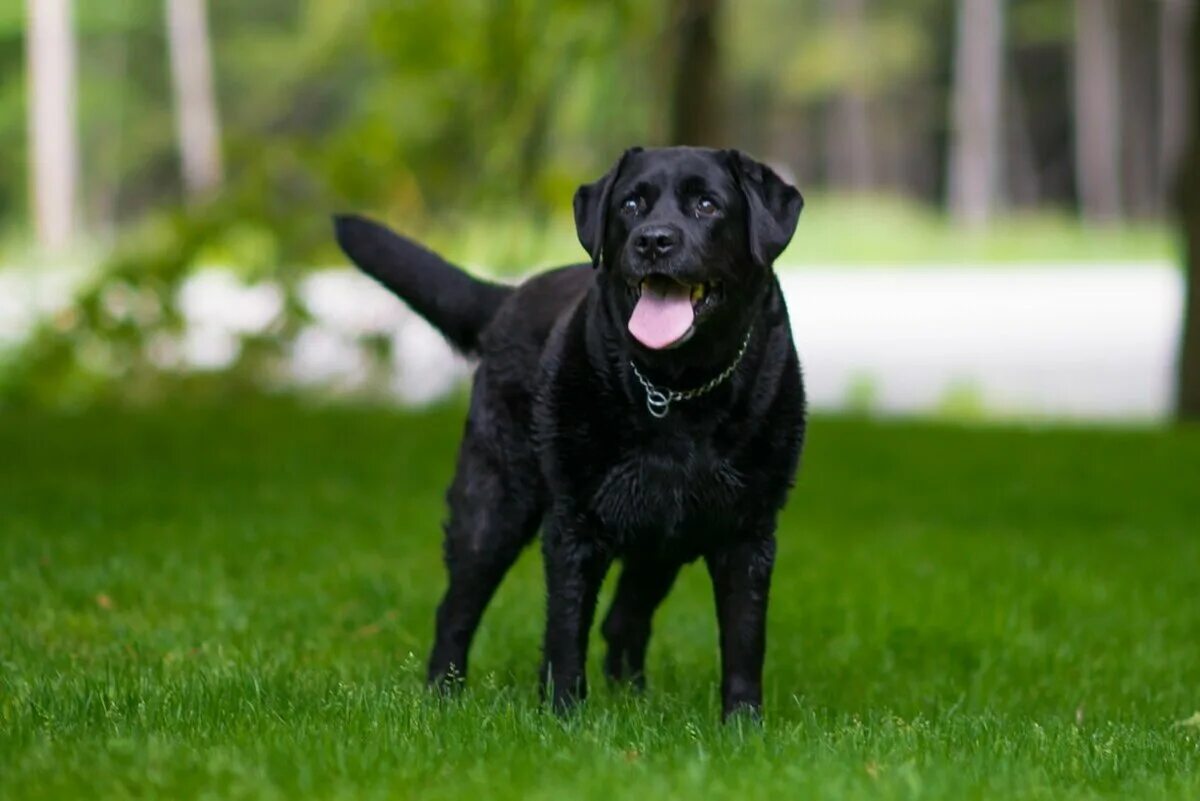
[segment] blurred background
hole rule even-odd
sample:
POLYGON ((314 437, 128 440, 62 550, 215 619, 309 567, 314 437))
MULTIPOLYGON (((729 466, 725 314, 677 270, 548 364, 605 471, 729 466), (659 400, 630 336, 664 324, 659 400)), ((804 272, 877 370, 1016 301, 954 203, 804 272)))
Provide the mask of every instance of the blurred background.
POLYGON ((985 419, 995 417, 1157 420, 1200 415, 1200 329, 1187 315, 1189 240, 1194 294, 1200 245, 1195 0, 677 0, 597 3, 574 0, 0 0, 0 404, 67 406, 301 392, 313 397, 425 404, 461 391, 470 367, 396 300, 347 268, 332 242, 328 215, 345 209, 373 214, 478 272, 508 279, 582 257, 570 217, 570 196, 631 144, 737 146, 772 164, 801 188, 808 202, 793 243, 778 264, 816 409, 985 419))

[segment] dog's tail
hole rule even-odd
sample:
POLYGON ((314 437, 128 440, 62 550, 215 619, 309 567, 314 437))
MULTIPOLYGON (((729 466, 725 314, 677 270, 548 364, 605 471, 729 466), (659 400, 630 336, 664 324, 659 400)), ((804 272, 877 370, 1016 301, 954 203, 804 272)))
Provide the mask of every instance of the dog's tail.
POLYGON ((358 267, 402 299, 416 312, 444 335, 455 348, 468 355, 477 351, 480 335, 513 288, 476 279, 431 251, 375 222, 355 215, 337 215, 334 219, 337 240, 341 248, 358 267))

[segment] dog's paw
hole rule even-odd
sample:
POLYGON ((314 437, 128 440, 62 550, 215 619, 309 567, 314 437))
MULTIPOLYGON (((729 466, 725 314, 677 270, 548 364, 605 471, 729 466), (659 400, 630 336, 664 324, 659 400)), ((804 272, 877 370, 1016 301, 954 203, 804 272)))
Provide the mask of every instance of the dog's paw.
POLYGON ((614 645, 609 648, 604 663, 604 675, 611 686, 626 688, 640 693, 646 689, 646 682, 644 670, 630 665, 624 649, 614 645))
POLYGON ((453 663, 442 666, 431 665, 427 677, 427 687, 433 692, 443 695, 451 695, 459 692, 465 687, 466 681, 465 673, 459 671, 453 663))
POLYGON ((738 728, 745 726, 761 727, 763 723, 763 716, 761 703, 753 701, 740 700, 723 704, 722 719, 723 723, 738 728))
POLYGON ((588 692, 586 678, 582 675, 568 679, 561 678, 557 680, 543 667, 539 684, 540 696, 543 703, 548 704, 552 711, 561 717, 567 716, 585 700, 588 692))

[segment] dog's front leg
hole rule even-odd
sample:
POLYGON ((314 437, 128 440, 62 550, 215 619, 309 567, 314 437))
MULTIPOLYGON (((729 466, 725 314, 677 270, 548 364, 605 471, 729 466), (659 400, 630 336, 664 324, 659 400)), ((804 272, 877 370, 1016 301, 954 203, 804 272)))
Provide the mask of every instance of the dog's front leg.
POLYGON ((545 527, 543 550, 547 590, 547 613, 542 666, 542 691, 557 712, 565 712, 587 696, 586 661, 589 632, 593 620, 599 589, 612 558, 595 536, 595 530, 577 515, 566 513, 552 513, 545 527))
POLYGON ((737 541, 720 547, 706 555, 706 561, 713 583, 718 616, 722 676, 721 689, 723 718, 727 719, 736 712, 744 710, 756 716, 762 711, 762 676, 765 648, 766 617, 770 580, 775 554, 775 538, 772 530, 751 539, 737 541))

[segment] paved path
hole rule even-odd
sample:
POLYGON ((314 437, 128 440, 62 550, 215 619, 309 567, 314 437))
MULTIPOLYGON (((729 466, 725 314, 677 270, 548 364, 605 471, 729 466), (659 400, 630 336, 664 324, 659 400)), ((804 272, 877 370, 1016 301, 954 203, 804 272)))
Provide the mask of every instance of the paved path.
MULTIPOLYGON (((1090 419, 1157 419, 1169 412, 1183 289, 1182 275, 1168 264, 1048 265, 1021 266, 796 268, 781 272, 814 409, 864 407, 883 412, 980 412, 997 415, 1069 416, 1090 419)), ((312 274, 302 286, 302 298, 315 319, 293 344, 291 374, 299 384, 354 386, 368 375, 360 338, 368 334, 392 339, 392 390, 400 401, 418 404, 437 400, 461 384, 470 370, 429 327, 369 279, 341 267, 312 274)), ((190 327, 187 336, 179 343, 159 343, 162 361, 215 369, 237 356, 239 334, 265 329, 282 306, 281 294, 273 286, 241 287, 227 272, 207 271, 192 278, 179 297, 190 327)), ((17 340, 35 317, 63 305, 67 284, 55 278, 30 281, 15 273, 0 273, 0 346, 17 340)))
POLYGON ((1166 265, 1033 265, 1024 267, 813 269, 784 272, 783 283, 815 408, 839 407, 855 394, 871 396, 881 410, 920 411, 944 405, 950 396, 970 397, 995 412, 1082 416, 1087 418, 1160 417, 1169 412, 1183 293, 1182 273, 1166 265))

